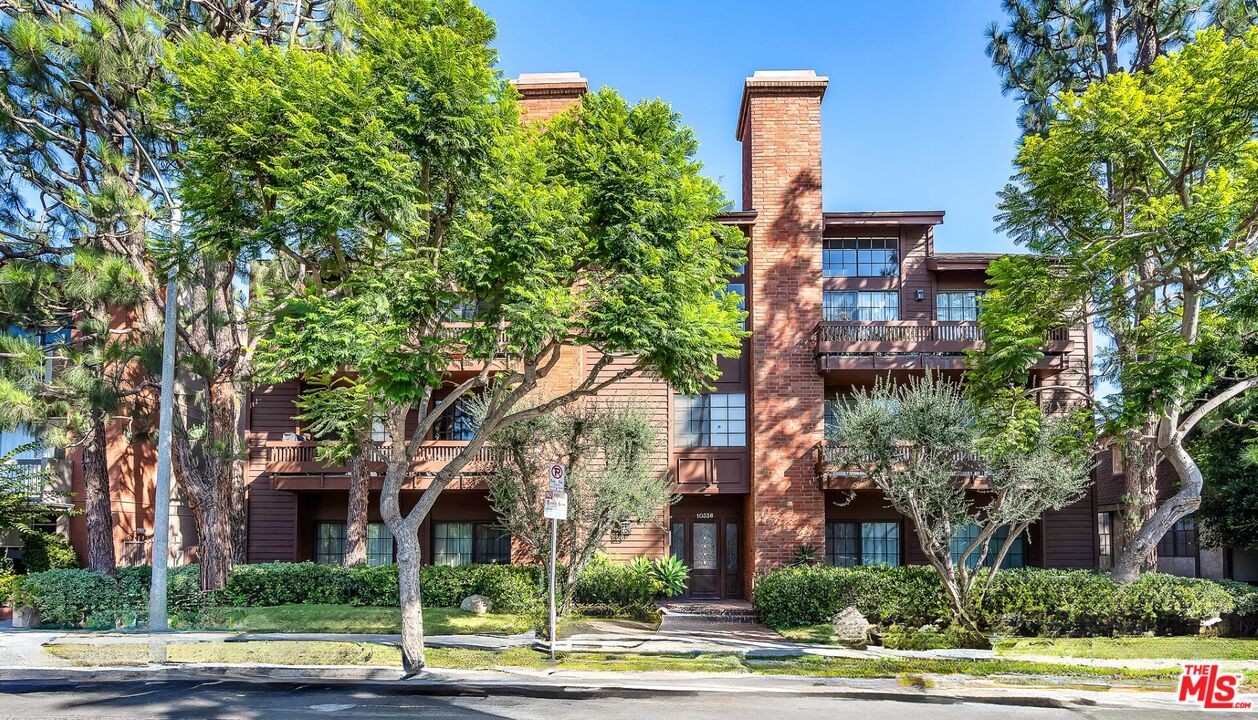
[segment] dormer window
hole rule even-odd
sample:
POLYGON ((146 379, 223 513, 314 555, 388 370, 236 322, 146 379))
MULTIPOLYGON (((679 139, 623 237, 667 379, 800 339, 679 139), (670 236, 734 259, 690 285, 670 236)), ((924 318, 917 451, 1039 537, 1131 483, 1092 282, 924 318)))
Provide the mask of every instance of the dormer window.
POLYGON ((899 275, 899 238, 833 238, 823 240, 823 277, 893 277, 899 275))

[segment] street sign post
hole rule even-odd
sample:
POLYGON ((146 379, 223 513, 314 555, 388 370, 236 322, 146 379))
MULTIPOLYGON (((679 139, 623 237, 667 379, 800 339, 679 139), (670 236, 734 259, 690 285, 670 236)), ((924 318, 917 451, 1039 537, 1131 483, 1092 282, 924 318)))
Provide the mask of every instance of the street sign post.
POLYGON ((557 521, 567 519, 567 495, 565 491, 566 475, 566 467, 560 463, 551 463, 548 468, 548 490, 545 494, 543 512, 545 518, 551 520, 551 537, 549 579, 549 648, 551 661, 555 660, 555 647, 557 632, 555 587, 557 556, 557 521))

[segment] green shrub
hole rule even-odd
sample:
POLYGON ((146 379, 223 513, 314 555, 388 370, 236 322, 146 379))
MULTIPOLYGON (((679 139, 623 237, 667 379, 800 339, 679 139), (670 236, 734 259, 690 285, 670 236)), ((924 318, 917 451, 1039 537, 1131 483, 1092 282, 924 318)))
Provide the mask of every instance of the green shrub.
POLYGON ((76 627, 87 625, 90 619, 93 626, 100 627, 103 617, 111 618, 110 627, 125 623, 129 614, 115 579, 93 571, 74 569, 57 569, 28 575, 22 578, 19 588, 20 602, 38 608, 42 624, 76 627))
POLYGON ((916 651, 942 649, 991 649, 991 644, 988 638, 981 633, 964 629, 955 625, 949 626, 942 631, 917 629, 897 625, 893 625, 882 633, 882 643, 884 647, 897 650, 912 650, 916 651))
MULTIPOLYGON (((1252 632, 1258 618, 1258 591, 1245 585, 1151 573, 1130 584, 1115 583, 1109 576, 1088 571, 1065 571, 1031 568, 1001 571, 989 582, 980 582, 976 618, 986 630, 1017 635, 1090 636, 1151 632, 1159 634, 1196 634, 1201 622, 1215 617, 1227 618, 1230 632, 1252 632)), ((782 568, 763 575, 757 583, 753 599, 761 620, 772 627, 788 627, 827 622, 842 608, 852 604, 873 622, 883 626, 899 625, 914 628, 929 624, 946 625, 951 615, 935 572, 930 567, 871 567, 841 568, 816 566, 782 568)))
POLYGON ((669 555, 650 561, 650 572, 653 578, 659 582, 663 589, 661 595, 670 597, 680 595, 685 592, 689 578, 689 568, 677 557, 669 555))
POLYGON ((79 567, 77 555, 67 539, 59 534, 34 531, 23 535, 22 563, 27 573, 38 573, 58 569, 71 569, 79 567))
POLYGON ((652 564, 648 561, 625 564, 614 562, 602 554, 592 559, 578 576, 573 596, 575 603, 588 613, 601 615, 614 614, 611 608, 649 606, 653 600, 666 592, 665 586, 653 572, 652 564), (595 610, 596 606, 601 606, 602 610, 595 610))
POLYGON ((788 627, 828 622, 844 607, 854 606, 872 622, 881 625, 902 624, 914 627, 944 621, 950 616, 938 579, 931 568, 918 566, 889 567, 875 566, 844 568, 825 566, 791 566, 772 571, 759 578, 752 599, 761 620, 771 627, 788 627))

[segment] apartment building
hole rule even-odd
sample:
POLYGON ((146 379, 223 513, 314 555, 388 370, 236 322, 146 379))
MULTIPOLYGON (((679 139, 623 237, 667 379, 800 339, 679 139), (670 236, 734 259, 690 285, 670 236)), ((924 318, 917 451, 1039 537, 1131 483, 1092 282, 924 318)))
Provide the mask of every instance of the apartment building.
MULTIPOLYGON (((760 71, 745 80, 735 133, 742 146, 742 207, 719 218, 747 234, 749 260, 729 287, 745 297, 750 335, 739 358, 723 358, 711 393, 682 396, 661 382, 638 376, 612 386, 605 394, 649 414, 658 432, 656 470, 672 479, 679 498, 661 518, 608 542, 607 551, 618 557, 677 555, 691 567, 691 599, 747 598, 757 574, 808 554, 835 565, 924 563, 911 523, 894 511, 871 483, 835 464, 825 439, 826 402, 886 377, 901 380, 929 370, 957 380, 965 372, 965 351, 982 343, 977 316, 991 254, 936 252, 934 229, 945 221, 943 210, 827 210, 822 203, 821 107, 828 81, 811 71, 760 71)), ((348 468, 316 461, 317 442, 295 417, 302 384, 295 381, 251 390, 245 416, 248 561, 340 562, 344 555, 348 468)), ((1118 469, 1102 464, 1098 482, 1081 501, 1041 519, 1015 547, 1007 564, 1060 568, 1098 568, 1112 560, 1118 469)), ((486 493, 483 457, 443 492, 421 530, 425 563, 511 562, 513 541, 498 525, 486 493)), ((109 451, 119 557, 125 563, 146 561, 152 525, 153 448, 120 429, 109 451)), ((1031 382, 1045 386, 1090 389, 1093 338, 1083 326, 1049 337, 1031 382)), ((402 501, 405 511, 474 431, 467 409, 455 406, 422 445, 402 501)), ((526 120, 541 122, 579 101, 588 84, 578 73, 526 74, 516 80, 526 120)), ((590 348, 570 347, 538 392, 561 393, 579 382, 598 357, 590 348)), ((172 558, 177 562, 195 561, 197 540, 189 511, 177 498, 173 512, 172 558)), ((374 513, 369 531, 368 562, 385 565, 394 559, 393 539, 374 513)), ((1058 408, 1080 400, 1068 391, 1045 391, 1040 399, 1058 408)), ((1167 560, 1167 570, 1200 575, 1202 565, 1167 560)), ((449 371, 454 382, 480 369, 455 365, 449 371)), ((379 474, 369 507, 376 513, 379 474)))

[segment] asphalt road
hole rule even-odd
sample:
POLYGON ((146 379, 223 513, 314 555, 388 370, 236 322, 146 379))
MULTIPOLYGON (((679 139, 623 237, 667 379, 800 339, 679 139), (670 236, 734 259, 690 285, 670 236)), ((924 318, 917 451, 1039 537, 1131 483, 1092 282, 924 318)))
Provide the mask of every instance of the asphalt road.
POLYGON ((328 717, 338 720, 400 718, 450 719, 645 720, 672 718, 731 720, 789 720, 795 718, 892 718, 907 720, 954 720, 1090 718, 1155 720, 1190 715, 1186 711, 1021 707, 948 701, 912 702, 771 694, 715 693, 653 695, 633 690, 614 697, 582 698, 537 698, 499 695, 450 697, 432 696, 404 688, 367 690, 329 685, 257 685, 239 682, 150 682, 138 681, 88 685, 46 682, 0 682, 0 717, 28 720, 146 720, 150 719, 241 720, 284 720, 328 717))

